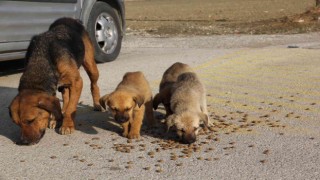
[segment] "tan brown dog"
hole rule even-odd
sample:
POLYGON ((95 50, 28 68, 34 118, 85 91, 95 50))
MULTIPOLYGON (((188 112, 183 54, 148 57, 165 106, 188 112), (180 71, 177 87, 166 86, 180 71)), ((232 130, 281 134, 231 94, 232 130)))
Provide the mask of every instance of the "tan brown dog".
POLYGON ((73 132, 75 128, 74 122, 77 105, 82 89, 83 83, 78 69, 82 65, 89 76, 91 83, 91 89, 93 100, 95 110, 101 109, 99 102, 100 95, 97 83, 99 74, 94 58, 94 49, 87 33, 80 22, 71 18, 60 18, 51 25, 48 31, 33 37, 28 48, 26 55, 27 64, 24 72, 20 79, 18 95, 14 98, 9 108, 10 115, 15 123, 21 127, 21 140, 18 144, 28 145, 38 143, 45 132, 46 127, 53 128, 62 123, 60 130, 60 134, 69 134, 73 132), (61 111, 59 100, 55 97, 57 88, 62 93, 63 99, 63 107, 61 111))
POLYGON ((207 126, 211 126, 212 124, 209 119, 208 114, 206 100, 206 91, 204 85, 200 81, 196 74, 192 72, 183 73, 178 76, 177 82, 173 84, 171 90, 170 109, 172 110, 173 114, 167 117, 167 125, 168 129, 175 125, 178 136, 181 138, 182 142, 190 144, 196 141, 196 137, 201 123, 207 126))
POLYGON ((192 68, 188 65, 180 62, 176 62, 167 69, 164 73, 162 77, 162 79, 159 86, 159 93, 155 95, 153 103, 153 107, 155 111, 157 109, 159 104, 161 103, 164 105, 166 112, 166 117, 173 113, 172 112, 170 108, 170 103, 171 89, 172 85, 176 82, 179 75, 186 72, 193 72, 192 68))
POLYGON ((123 129, 123 136, 132 139, 136 139, 140 137, 140 131, 143 121, 144 115, 146 115, 147 122, 149 126, 154 124, 154 121, 152 105, 152 92, 148 82, 141 71, 137 72, 129 72, 124 75, 123 79, 112 93, 104 96, 100 98, 100 102, 101 106, 105 108, 108 106, 111 111, 113 115, 115 120, 122 125, 123 129))

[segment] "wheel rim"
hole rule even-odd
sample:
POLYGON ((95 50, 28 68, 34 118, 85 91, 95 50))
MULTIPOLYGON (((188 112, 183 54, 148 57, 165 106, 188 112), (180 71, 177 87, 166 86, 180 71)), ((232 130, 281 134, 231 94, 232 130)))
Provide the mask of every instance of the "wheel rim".
POLYGON ((97 18, 95 25, 95 33, 96 41, 98 44, 103 53, 109 54, 113 53, 117 45, 118 41, 118 31, 115 23, 113 17, 106 13, 101 13, 97 18))

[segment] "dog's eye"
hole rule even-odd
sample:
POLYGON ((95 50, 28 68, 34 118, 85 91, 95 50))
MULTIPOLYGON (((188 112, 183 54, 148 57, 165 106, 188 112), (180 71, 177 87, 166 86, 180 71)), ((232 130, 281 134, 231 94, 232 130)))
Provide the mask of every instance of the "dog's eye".
POLYGON ((130 110, 130 108, 125 108, 125 110, 126 112, 130 110))
POLYGON ((117 108, 113 107, 111 107, 112 110, 117 112, 119 110, 117 108))
POLYGON ((27 120, 26 123, 27 125, 31 125, 35 120, 36 119, 30 119, 32 120, 27 120))

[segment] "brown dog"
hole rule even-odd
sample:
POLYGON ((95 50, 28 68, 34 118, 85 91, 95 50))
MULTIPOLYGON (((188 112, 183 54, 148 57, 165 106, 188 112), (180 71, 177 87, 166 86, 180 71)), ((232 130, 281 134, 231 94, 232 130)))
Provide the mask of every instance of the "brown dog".
POLYGON ((59 130, 61 134, 69 134, 73 132, 75 128, 74 121, 78 101, 82 90, 83 83, 78 69, 82 65, 89 76, 91 83, 91 90, 95 109, 99 110, 101 107, 99 103, 100 94, 97 82, 99 75, 97 67, 94 58, 94 49, 87 33, 81 23, 71 18, 62 18, 55 21, 50 27, 48 31, 33 37, 28 48, 26 55, 27 64, 24 72, 20 79, 19 92, 12 102, 9 109, 10 114, 14 122, 21 127, 21 144, 29 145, 39 142, 45 131, 46 127, 55 128, 63 119, 61 129, 59 130), (58 98, 56 98, 56 90, 62 92, 63 102, 62 113, 58 98))
POLYGON ((140 130, 143 122, 144 114, 146 114, 147 122, 149 126, 155 124, 154 120, 152 106, 152 93, 148 82, 141 71, 137 72, 129 72, 124 75, 123 79, 112 93, 104 96, 100 98, 100 102, 101 106, 105 108, 108 106, 111 111, 113 115, 115 120, 121 124, 123 128, 123 136, 132 139, 136 139, 140 137, 140 130))
POLYGON ((176 62, 167 69, 164 73, 161 81, 159 87, 159 93, 155 95, 153 103, 153 107, 155 111, 157 109, 159 104, 161 103, 164 105, 166 112, 166 117, 172 114, 172 112, 170 108, 170 103, 171 91, 172 85, 176 82, 179 75, 186 72, 193 72, 192 68, 188 65, 180 62, 176 62))
POLYGON ((192 143, 196 141, 196 137, 202 123, 206 126, 211 126, 212 124, 209 119, 208 115, 206 99, 206 91, 204 85, 200 81, 196 74, 192 72, 183 73, 178 76, 177 82, 172 85, 171 90, 170 108, 172 111, 174 113, 167 117, 167 124, 168 130, 171 126, 175 126, 178 135, 184 143, 192 143))

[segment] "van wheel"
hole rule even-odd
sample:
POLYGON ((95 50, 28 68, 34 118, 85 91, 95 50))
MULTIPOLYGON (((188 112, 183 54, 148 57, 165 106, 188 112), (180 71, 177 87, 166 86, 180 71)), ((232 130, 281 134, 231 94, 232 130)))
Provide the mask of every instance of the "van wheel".
POLYGON ((102 2, 96 2, 93 7, 90 13, 88 21, 87 28, 89 35, 93 43, 95 50, 95 59, 97 63, 109 62, 115 60, 118 56, 120 52, 121 47, 122 39, 120 24, 120 19, 115 9, 106 3, 102 2))

